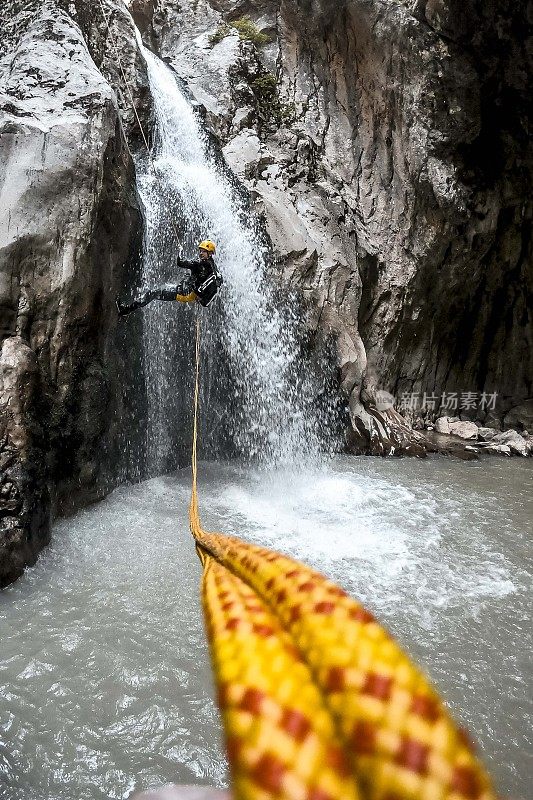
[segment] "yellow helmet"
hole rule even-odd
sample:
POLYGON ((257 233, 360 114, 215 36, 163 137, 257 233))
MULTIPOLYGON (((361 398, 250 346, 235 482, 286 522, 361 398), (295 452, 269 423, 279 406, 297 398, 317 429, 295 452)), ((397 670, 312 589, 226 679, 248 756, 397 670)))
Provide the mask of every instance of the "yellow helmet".
POLYGON ((200 250, 202 250, 206 251, 212 255, 216 254, 216 246, 213 242, 209 240, 206 240, 201 242, 198 246, 200 250))

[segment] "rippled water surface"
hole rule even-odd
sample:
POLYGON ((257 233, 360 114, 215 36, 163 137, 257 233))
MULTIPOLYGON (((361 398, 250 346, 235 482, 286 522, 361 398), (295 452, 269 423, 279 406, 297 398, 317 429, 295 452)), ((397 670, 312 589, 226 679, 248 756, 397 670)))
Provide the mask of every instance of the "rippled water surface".
MULTIPOLYGON (((0 595, 0 799, 5 800, 42 800, 126 798, 135 790, 173 781, 224 785, 226 778, 198 600, 199 565, 187 530, 188 470, 177 475, 118 490, 105 501, 56 526, 53 544, 23 579, 0 595)), ((205 526, 237 533, 297 556, 316 566, 366 602, 432 676, 457 717, 473 731, 501 792, 515 800, 528 800, 533 779, 531 624, 533 473, 532 460, 485 460, 473 464, 438 458, 422 461, 339 458, 321 472, 284 474, 269 478, 228 465, 202 465, 201 501, 205 526)))

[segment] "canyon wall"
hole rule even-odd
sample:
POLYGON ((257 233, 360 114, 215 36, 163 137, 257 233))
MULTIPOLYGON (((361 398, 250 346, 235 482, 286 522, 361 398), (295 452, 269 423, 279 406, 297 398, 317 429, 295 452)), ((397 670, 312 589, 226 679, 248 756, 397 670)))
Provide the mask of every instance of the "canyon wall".
MULTIPOLYGON (((137 249, 140 224, 131 157, 126 145, 116 96, 104 74, 108 48, 105 20, 86 10, 86 3, 8 1, 0 11, 2 33, 0 69, 0 283, 1 345, 0 366, 0 588, 18 576, 26 565, 32 563, 50 535, 50 520, 57 511, 66 512, 102 495, 119 476, 119 419, 127 412, 121 405, 121 383, 128 375, 128 362, 115 343, 116 312, 113 301, 131 254, 137 249)), ((123 14, 123 59, 133 77, 137 56, 130 18, 123 14)))
MULTIPOLYGON (((270 238, 276 266, 272 279, 297 291, 306 320, 311 353, 333 353, 351 452, 423 454, 431 445, 405 421, 420 423, 421 408, 402 407, 402 397, 431 398, 429 414, 447 413, 494 426, 533 430, 531 194, 532 161, 528 134, 531 55, 526 1, 429 0, 132 0, 129 7, 146 43, 171 65, 195 98, 230 167, 249 192, 270 238), (466 392, 478 399, 467 408, 460 405, 466 392)), ((114 296, 123 286, 139 282, 141 222, 131 151, 142 145, 133 105, 149 129, 150 97, 130 15, 122 1, 7 0, 0 11, 0 587, 15 579, 49 539, 51 518, 99 497, 128 474, 126 465, 142 463, 143 433, 141 320, 118 330, 114 296)))
POLYGON ((531 54, 526 2, 435 0, 287 0, 276 2, 133 0, 132 11, 148 44, 170 62, 205 107, 209 123, 221 139, 228 162, 255 197, 278 258, 281 279, 297 287, 305 299, 310 332, 336 341, 341 389, 349 404, 352 427, 351 445, 356 451, 385 452, 417 446, 394 412, 380 408, 379 389, 393 394, 411 421, 422 414, 413 406, 426 396, 428 408, 447 413, 494 425, 533 427, 531 192, 532 161, 528 135, 531 54))

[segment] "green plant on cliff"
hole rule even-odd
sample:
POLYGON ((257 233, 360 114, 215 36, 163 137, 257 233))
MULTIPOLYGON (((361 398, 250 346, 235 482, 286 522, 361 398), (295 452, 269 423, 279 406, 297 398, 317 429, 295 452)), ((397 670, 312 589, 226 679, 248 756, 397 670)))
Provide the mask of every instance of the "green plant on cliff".
POLYGON ((249 17, 244 16, 231 23, 231 25, 239 34, 240 39, 243 41, 248 41, 259 47, 260 47, 270 42, 270 38, 268 35, 261 32, 249 17))
POLYGON ((211 46, 216 45, 232 33, 232 30, 236 30, 241 41, 247 41, 253 43, 255 46, 260 47, 266 44, 271 40, 269 36, 261 32, 249 17, 244 16, 230 23, 220 22, 216 31, 209 39, 211 46))
POLYGON ((287 104, 283 103, 279 95, 278 85, 275 76, 271 73, 266 72, 253 80, 249 84, 254 96, 256 103, 256 109, 260 122, 266 125, 271 124, 280 125, 288 123, 294 120, 295 114, 295 108, 293 104, 287 104))

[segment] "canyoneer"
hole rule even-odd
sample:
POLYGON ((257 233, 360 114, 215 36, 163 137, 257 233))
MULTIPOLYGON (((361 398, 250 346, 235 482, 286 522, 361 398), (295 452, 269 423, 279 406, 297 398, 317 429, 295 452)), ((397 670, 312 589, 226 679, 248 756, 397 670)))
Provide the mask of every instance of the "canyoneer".
POLYGON ((176 301, 182 303, 193 303, 198 302, 205 307, 209 306, 217 294, 223 280, 217 268, 214 258, 216 251, 216 246, 211 240, 204 240, 199 245, 199 259, 190 261, 179 258, 176 266, 190 271, 191 275, 181 282, 167 283, 156 287, 143 289, 138 296, 128 303, 123 302, 117 297, 116 304, 120 316, 124 316, 146 305, 155 300, 170 301, 176 301))

